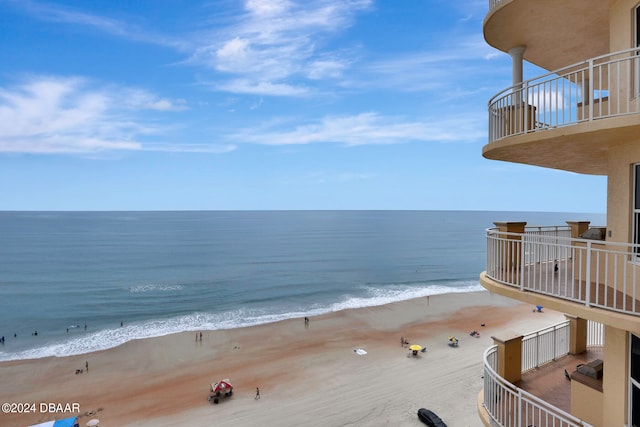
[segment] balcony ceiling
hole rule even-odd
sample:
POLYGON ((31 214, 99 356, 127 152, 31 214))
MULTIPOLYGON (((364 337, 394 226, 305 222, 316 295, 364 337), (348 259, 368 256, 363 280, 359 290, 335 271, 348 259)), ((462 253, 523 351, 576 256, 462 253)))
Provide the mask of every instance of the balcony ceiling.
POLYGON ((516 46, 526 46, 524 60, 548 70, 553 70, 604 54, 609 53, 609 1, 603 0, 505 0, 503 5, 497 7, 485 17, 483 28, 486 43, 504 52, 516 46))
POLYGON ((596 175, 607 175, 608 155, 609 147, 615 144, 622 144, 636 140, 640 132, 640 114, 630 115, 592 121, 564 127, 533 132, 501 139, 484 146, 482 153, 485 158, 544 167, 585 174, 596 175))

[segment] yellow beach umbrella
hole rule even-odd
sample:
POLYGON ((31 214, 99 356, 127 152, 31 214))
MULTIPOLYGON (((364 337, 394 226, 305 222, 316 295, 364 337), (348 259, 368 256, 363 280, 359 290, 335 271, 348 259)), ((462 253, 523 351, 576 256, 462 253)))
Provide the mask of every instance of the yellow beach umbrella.
POLYGON ((415 344, 409 347, 410 350, 415 351, 420 351, 422 348, 422 346, 415 344))

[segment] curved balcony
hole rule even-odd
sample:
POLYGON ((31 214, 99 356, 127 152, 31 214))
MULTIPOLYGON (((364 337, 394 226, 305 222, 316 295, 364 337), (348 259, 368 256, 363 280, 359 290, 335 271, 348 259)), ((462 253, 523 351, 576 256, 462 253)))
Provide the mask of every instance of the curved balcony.
POLYGON ((536 0, 535 5, 529 0, 490 0, 488 13, 484 16, 483 33, 487 43, 500 51, 507 52, 514 46, 526 46, 523 59, 546 70, 553 70, 584 59, 604 54, 610 51, 610 15, 612 6, 607 2, 600 0, 536 0))
MULTIPOLYGON (((549 402, 544 396, 537 396, 513 384, 498 374, 497 369, 499 353, 495 345, 486 350, 483 356, 484 374, 484 385, 479 401, 479 411, 485 425, 504 427, 521 426, 586 427, 591 425, 549 402)), ((523 336, 522 344, 522 377, 541 375, 534 369, 551 365, 556 361, 568 357, 569 351, 570 328, 568 321, 523 336)), ((590 321, 587 336, 589 348, 599 351, 603 344, 603 329, 601 324, 590 321)), ((558 375, 555 368, 552 375, 558 375)))
MULTIPOLYGON (((510 297, 524 301, 537 302, 559 311, 596 320, 629 330, 635 329, 640 315, 640 245, 570 237, 570 227, 524 227, 524 233, 504 232, 497 228, 487 229, 487 267, 481 278, 484 286, 500 292, 494 284, 503 285, 502 293, 510 297), (593 308, 605 310, 593 313, 593 308)), ((599 231, 604 239, 604 229, 593 228, 599 231)))
POLYGON ((608 141, 619 143, 636 139, 640 125, 640 48, 634 48, 589 59, 543 75, 508 88, 494 96, 488 103, 489 123, 489 144, 483 148, 483 155, 488 158, 535 165, 583 173, 606 175, 608 141))

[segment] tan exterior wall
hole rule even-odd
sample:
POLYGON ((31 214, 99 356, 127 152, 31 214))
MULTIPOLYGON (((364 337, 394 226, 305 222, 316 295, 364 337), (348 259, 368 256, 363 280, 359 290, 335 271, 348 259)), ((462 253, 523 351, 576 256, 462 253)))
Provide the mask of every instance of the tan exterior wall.
POLYGON ((631 226, 632 192, 633 164, 640 161, 640 139, 632 142, 619 144, 612 141, 610 145, 609 155, 608 170, 607 209, 607 227, 612 236, 606 239, 618 242, 630 242, 632 233, 631 226))
POLYGON ((595 426, 604 426, 603 421, 603 393, 588 386, 573 380, 571 387, 571 414, 595 426))
POLYGON ((601 425, 624 426, 627 418, 628 396, 628 378, 629 374, 628 361, 628 335, 626 331, 610 327, 605 327, 605 336, 603 376, 603 413, 606 414, 606 424, 601 425))
MULTIPOLYGON (((611 233, 611 237, 606 238, 611 241, 628 243, 632 241, 633 225, 632 211, 633 205, 633 164, 640 161, 640 139, 632 142, 617 144, 612 142, 609 153, 607 203, 607 233, 611 233)), ((630 264, 628 272, 637 269, 637 265, 630 264)), ((617 277, 622 278, 621 273, 617 277)), ((633 283, 632 280, 626 283, 633 283)))
POLYGON ((618 0, 616 1, 611 1, 609 12, 610 28, 615 28, 615 31, 609 31, 610 41, 610 51, 616 51, 634 47, 634 38, 633 29, 634 21, 633 10, 638 3, 637 0, 618 0))

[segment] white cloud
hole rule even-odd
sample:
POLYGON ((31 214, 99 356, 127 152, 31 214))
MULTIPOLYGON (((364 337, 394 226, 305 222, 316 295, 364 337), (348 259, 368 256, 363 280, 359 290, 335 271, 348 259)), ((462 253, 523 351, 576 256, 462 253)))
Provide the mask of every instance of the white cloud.
POLYGON ((272 16, 276 15, 281 14, 287 10, 291 7, 291 2, 284 0, 247 0, 245 5, 245 9, 255 15, 260 16, 272 16))
POLYGON ((296 145, 318 143, 339 143, 351 146, 382 144, 394 144, 412 142, 433 142, 476 141, 486 137, 486 130, 483 126, 485 119, 484 115, 475 120, 467 114, 463 119, 459 117, 449 117, 445 119, 432 122, 423 121, 403 121, 396 118, 385 117, 372 112, 349 116, 336 116, 326 117, 316 123, 297 126, 292 130, 272 130, 265 126, 230 135, 228 139, 241 143, 251 143, 269 145, 296 145))
POLYGON ((265 90, 266 87, 280 88, 292 86, 286 82, 296 78, 307 78, 312 80, 338 77, 350 62, 322 50, 323 40, 329 35, 346 29, 352 24, 354 14, 371 6, 373 0, 345 0, 287 1, 247 0, 245 4, 245 13, 232 25, 220 29, 209 35, 211 43, 204 43, 196 49, 190 59, 191 63, 198 64, 222 73, 232 74, 229 80, 214 84, 220 90, 238 93, 250 93, 262 95, 299 96, 300 90, 265 90), (247 82, 238 86, 237 81, 247 82))
POLYGON ((347 66, 345 62, 341 62, 338 60, 317 60, 309 63, 308 67, 307 78, 314 80, 319 80, 327 78, 331 78, 335 79, 340 77, 347 66))
POLYGON ((35 153, 86 153, 113 150, 139 150, 145 148, 139 139, 160 133, 162 129, 142 119, 143 111, 173 111, 185 108, 184 100, 173 101, 155 96, 142 90, 108 85, 97 87, 90 81, 79 77, 65 78, 46 76, 33 77, 14 87, 0 87, 0 152, 35 153))
POLYGON ((228 81, 215 85, 215 89, 240 94, 251 94, 269 96, 281 96, 296 97, 308 95, 310 92, 309 88, 294 86, 283 83, 274 83, 267 81, 256 81, 248 79, 237 79, 228 81))

